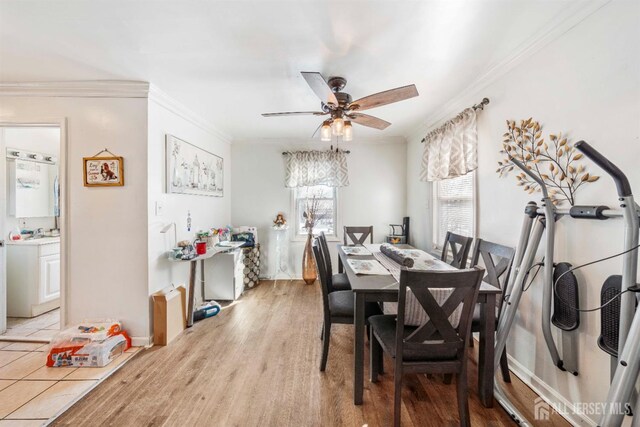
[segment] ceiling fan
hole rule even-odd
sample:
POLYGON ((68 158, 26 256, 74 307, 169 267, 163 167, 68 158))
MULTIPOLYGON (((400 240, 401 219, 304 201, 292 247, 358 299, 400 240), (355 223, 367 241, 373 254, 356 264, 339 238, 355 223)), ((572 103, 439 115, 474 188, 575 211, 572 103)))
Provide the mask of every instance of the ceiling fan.
POLYGON ((301 72, 304 79, 321 101, 321 111, 288 112, 272 113, 262 113, 263 117, 299 116, 303 115, 328 116, 313 133, 313 138, 320 129, 321 140, 330 141, 332 135, 342 136, 344 141, 350 141, 352 137, 352 131, 351 122, 380 130, 386 129, 391 123, 376 117, 359 112, 408 99, 419 95, 415 85, 408 85, 370 95, 353 101, 351 95, 342 91, 346 85, 347 79, 338 76, 332 77, 327 80, 318 72, 301 72))

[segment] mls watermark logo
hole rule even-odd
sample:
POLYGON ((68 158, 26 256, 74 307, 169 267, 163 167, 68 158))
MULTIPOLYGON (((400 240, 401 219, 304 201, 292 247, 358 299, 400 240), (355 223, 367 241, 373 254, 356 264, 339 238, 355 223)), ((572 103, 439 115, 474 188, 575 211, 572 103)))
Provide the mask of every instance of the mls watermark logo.
POLYGON ((534 416, 535 420, 549 420, 550 416, 551 409, 549 404, 539 397, 534 400, 534 416))

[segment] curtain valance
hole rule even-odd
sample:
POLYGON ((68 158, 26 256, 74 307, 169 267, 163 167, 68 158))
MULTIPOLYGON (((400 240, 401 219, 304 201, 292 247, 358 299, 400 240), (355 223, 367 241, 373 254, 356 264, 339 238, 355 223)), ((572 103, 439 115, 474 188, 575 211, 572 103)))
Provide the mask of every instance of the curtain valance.
POLYGON ((476 111, 472 108, 467 108, 453 119, 426 135, 420 178, 421 181, 437 181, 464 175, 477 168, 477 140, 476 111))
POLYGON ((347 160, 346 155, 343 151, 298 151, 296 152, 288 152, 285 157, 286 166, 285 181, 285 188, 302 187, 318 185, 326 185, 332 187, 341 187, 349 185, 347 160))

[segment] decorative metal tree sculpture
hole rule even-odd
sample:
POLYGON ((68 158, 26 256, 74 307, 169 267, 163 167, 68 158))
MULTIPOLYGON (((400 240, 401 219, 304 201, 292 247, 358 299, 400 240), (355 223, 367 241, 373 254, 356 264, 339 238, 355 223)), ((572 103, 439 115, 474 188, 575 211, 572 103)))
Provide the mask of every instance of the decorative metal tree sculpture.
MULTIPOLYGON (((577 161, 584 157, 574 147, 562 133, 549 135, 549 144, 542 136, 542 128, 539 123, 531 118, 520 121, 518 125, 514 120, 506 120, 508 130, 503 135, 503 149, 499 151, 507 157, 503 160, 498 162, 498 167, 496 171, 501 177, 506 175, 513 170, 515 166, 509 157, 514 158, 522 163, 545 183, 549 190, 549 194, 554 204, 559 205, 566 201, 573 205, 575 201, 575 194, 584 184, 597 181, 600 177, 585 172, 585 166, 577 161)), ((530 194, 536 191, 540 191, 539 185, 522 171, 516 177, 519 185, 530 194)))

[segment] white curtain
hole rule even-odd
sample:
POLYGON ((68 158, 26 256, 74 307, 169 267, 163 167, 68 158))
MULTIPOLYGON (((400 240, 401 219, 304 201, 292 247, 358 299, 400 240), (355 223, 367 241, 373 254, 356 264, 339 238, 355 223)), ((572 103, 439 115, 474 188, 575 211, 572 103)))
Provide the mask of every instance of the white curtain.
POLYGON ((337 152, 333 151, 300 151, 296 152, 291 152, 286 155, 286 164, 285 187, 302 187, 318 185, 326 185, 332 187, 341 187, 349 185, 347 161, 345 153, 341 151, 337 152))
POLYGON ((473 108, 468 108, 457 116, 426 136, 420 177, 420 181, 437 181, 464 175, 477 168, 477 138, 476 113, 473 108))

